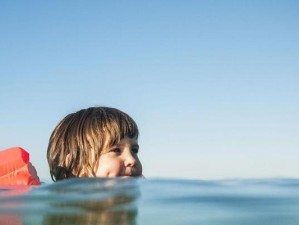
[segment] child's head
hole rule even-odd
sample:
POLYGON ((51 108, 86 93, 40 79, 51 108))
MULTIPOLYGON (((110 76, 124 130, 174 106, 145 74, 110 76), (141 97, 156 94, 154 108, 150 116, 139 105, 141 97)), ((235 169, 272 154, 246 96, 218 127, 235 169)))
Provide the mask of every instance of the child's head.
POLYGON ((135 121, 127 114, 115 108, 101 107, 91 107, 68 115, 58 124, 52 133, 49 142, 47 154, 51 177, 54 181, 74 177, 104 177, 127 176, 142 176, 142 167, 137 155, 139 147, 137 141, 139 132, 135 121))

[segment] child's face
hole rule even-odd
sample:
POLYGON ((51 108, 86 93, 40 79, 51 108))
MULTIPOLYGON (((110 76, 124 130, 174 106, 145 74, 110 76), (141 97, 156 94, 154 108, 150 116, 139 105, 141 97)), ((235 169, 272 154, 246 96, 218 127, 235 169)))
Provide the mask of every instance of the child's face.
POLYGON ((125 177, 134 176, 142 176, 142 166, 137 155, 139 148, 136 138, 132 138, 124 137, 119 143, 114 146, 104 148, 99 160, 99 165, 96 172, 96 177, 114 177, 121 176, 125 177))

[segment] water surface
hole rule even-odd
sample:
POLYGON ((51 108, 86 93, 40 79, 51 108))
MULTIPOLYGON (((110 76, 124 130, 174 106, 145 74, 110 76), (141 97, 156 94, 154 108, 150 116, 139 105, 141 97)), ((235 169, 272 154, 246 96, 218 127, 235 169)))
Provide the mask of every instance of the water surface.
POLYGON ((138 224, 142 225, 163 224, 235 225, 299 225, 299 179, 240 180, 223 180, 219 181, 154 179, 109 179, 81 178, 68 180, 51 184, 44 184, 40 187, 24 188, 0 187, 0 225, 9 224, 17 225, 22 224, 35 225, 40 224, 47 225, 106 224, 138 224))

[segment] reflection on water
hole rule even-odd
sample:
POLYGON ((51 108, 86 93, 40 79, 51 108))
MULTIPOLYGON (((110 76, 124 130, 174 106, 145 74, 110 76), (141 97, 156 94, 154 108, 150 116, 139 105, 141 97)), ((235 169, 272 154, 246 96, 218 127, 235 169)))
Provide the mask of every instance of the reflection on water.
POLYGON ((39 224, 50 225, 84 224, 88 225, 97 224, 137 224, 141 225, 166 224, 235 225, 243 224, 248 225, 299 225, 299 179, 247 180, 203 181, 174 180, 110 179, 81 178, 68 180, 51 184, 47 184, 34 188, 0 188, 0 225, 25 225, 35 225, 39 224))
POLYGON ((43 222, 44 225, 61 224, 77 225, 82 224, 125 224, 135 224, 135 220, 137 213, 136 205, 134 204, 136 199, 139 195, 138 186, 133 181, 123 180, 106 180, 92 179, 85 183, 80 179, 78 180, 73 180, 64 184, 59 184, 59 188, 55 185, 50 186, 53 194, 66 195, 67 193, 68 199, 67 201, 52 203, 55 208, 60 209, 66 212, 74 210, 78 212, 76 214, 72 212, 63 214, 57 213, 49 214, 44 217, 43 222))

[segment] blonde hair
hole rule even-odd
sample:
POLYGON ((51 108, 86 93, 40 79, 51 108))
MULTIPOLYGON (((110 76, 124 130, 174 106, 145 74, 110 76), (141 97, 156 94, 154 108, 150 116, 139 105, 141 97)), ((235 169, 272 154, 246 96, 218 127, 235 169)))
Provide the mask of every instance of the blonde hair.
POLYGON ((81 176, 95 176, 95 171, 94 171, 101 153, 105 146, 112 146, 118 143, 123 137, 138 138, 139 133, 137 125, 131 117, 118 109, 106 107, 91 107, 89 108, 80 110, 74 113, 67 115, 55 128, 50 137, 47 152, 47 157, 50 169, 51 177, 53 181, 81 176))

